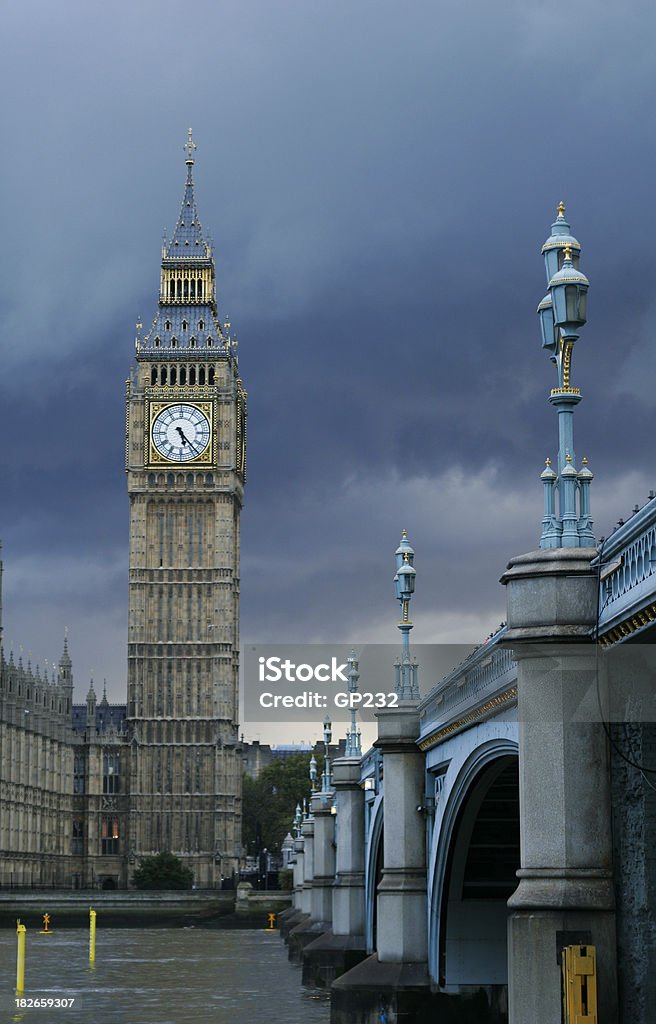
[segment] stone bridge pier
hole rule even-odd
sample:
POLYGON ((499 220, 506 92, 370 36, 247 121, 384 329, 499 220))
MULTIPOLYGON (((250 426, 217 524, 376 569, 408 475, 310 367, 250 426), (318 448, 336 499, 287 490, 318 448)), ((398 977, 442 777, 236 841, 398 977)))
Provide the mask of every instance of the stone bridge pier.
POLYGON ((538 551, 512 559, 501 581, 507 586, 508 629, 503 642, 511 647, 518 664, 519 766, 521 836, 521 863, 518 888, 508 903, 513 913, 509 922, 509 1024, 562 1024, 560 951, 569 944, 594 944, 597 955, 599 1024, 614 1024, 618 1020, 616 930, 612 862, 610 771, 607 737, 593 705, 596 689, 596 650, 590 641, 597 616, 597 572, 590 564, 597 554, 596 548, 560 548, 538 551))

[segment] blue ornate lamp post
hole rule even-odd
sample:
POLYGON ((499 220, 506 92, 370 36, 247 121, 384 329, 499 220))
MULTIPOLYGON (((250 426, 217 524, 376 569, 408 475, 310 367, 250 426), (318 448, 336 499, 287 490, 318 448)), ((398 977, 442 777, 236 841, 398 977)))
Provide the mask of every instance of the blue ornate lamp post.
POLYGON ((327 715, 323 724, 324 746, 325 753, 324 762, 324 770, 322 774, 322 786, 321 790, 322 794, 327 794, 331 792, 333 788, 333 779, 330 762, 329 753, 329 745, 332 739, 332 724, 330 719, 327 715))
POLYGON ((416 663, 411 660, 409 635, 413 625, 409 618, 409 606, 415 587, 414 551, 407 539, 407 532, 403 530, 400 544, 395 553, 396 563, 396 572, 394 579, 396 596, 401 605, 402 617, 398 626, 402 636, 402 650, 401 657, 396 666, 396 690, 401 700, 415 700, 419 698, 416 663))
MULTIPOLYGON (((356 725, 356 711, 354 706, 351 706, 351 725, 346 737, 345 757, 361 757, 361 734, 356 725)), ((347 660, 349 667, 347 675, 348 681, 348 688, 349 694, 353 694, 357 692, 358 688, 359 672, 359 664, 355 657, 355 652, 352 651, 347 660)))
POLYGON ((293 829, 294 827, 294 834, 297 839, 301 836, 302 824, 302 820, 303 820, 301 808, 299 803, 297 803, 295 812, 293 829))
POLYGON ((317 762, 315 757, 313 753, 310 762, 309 770, 309 774, 311 785, 311 791, 313 794, 316 790, 317 770, 317 762))
POLYGON ((570 227, 564 216, 565 204, 559 203, 557 219, 552 226, 552 233, 542 248, 549 290, 538 307, 543 347, 549 351, 558 373, 558 386, 551 390, 550 401, 558 411, 559 437, 557 472, 553 470, 549 458, 541 475, 544 488, 544 505, 543 528, 540 545, 544 549, 562 547, 589 547, 595 544, 590 515, 589 489, 592 476, 584 459, 581 471, 577 472, 575 462, 573 419, 574 409, 581 400, 580 390, 571 384, 571 364, 574 345, 586 320, 588 280, 578 268, 581 246, 570 232, 570 227))

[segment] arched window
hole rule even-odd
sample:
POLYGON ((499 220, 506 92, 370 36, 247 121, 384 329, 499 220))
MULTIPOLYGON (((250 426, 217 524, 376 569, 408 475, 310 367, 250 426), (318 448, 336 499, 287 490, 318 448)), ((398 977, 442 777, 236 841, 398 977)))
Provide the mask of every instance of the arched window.
POLYGON ((214 366, 209 368, 208 377, 208 381, 209 385, 214 385, 215 381, 215 370, 214 366))
POLYGON ((181 366, 180 371, 180 385, 184 386, 186 383, 186 368, 181 366))
POLYGON ((194 474, 189 472, 186 476, 186 482, 187 486, 192 487, 193 487, 194 483, 194 474))
POLYGON ((188 293, 189 284, 187 280, 185 278, 183 286, 183 298, 186 299, 188 298, 189 291, 188 293))
POLYGON ((214 482, 214 478, 212 473, 207 473, 205 477, 205 485, 208 486, 213 486, 214 482))
POLYGON ((195 299, 195 280, 191 278, 190 285, 190 297, 192 300, 195 299))
POLYGON ((203 293, 203 283, 201 278, 198 278, 197 283, 197 294, 199 299, 202 299, 203 293))
POLYGON ((148 478, 148 485, 151 486, 155 486, 156 482, 156 477, 154 473, 149 473, 148 478))
POLYGON ((174 386, 177 382, 177 376, 176 367, 172 367, 170 373, 170 384, 174 386))
POLYGON ((174 335, 171 340, 171 346, 172 348, 176 348, 177 346, 177 339, 174 335))
POLYGON ((160 373, 160 384, 165 385, 167 382, 167 370, 166 366, 162 366, 160 373))
POLYGON ((198 325, 199 330, 204 330, 204 320, 200 319, 202 320, 199 320, 198 325))
POLYGON ((198 380, 200 386, 205 384, 205 368, 200 366, 199 371, 199 376, 198 380))
POLYGON ((151 385, 157 385, 158 368, 154 365, 151 370, 151 385))
POLYGON ((171 328, 171 321, 167 319, 165 323, 165 328, 168 332, 171 328))
POLYGON ((160 339, 159 337, 155 337, 154 341, 155 345, 155 347, 159 347, 160 345, 160 339))
POLYGON ((177 296, 178 300, 181 300, 182 296, 182 279, 178 277, 177 282, 177 296))
POLYGON ((196 371, 194 367, 191 367, 189 371, 189 384, 193 386, 196 382, 196 371))
POLYGON ((207 342, 207 346, 210 347, 212 346, 212 341, 211 337, 208 337, 207 342))
POLYGON ((173 473, 168 473, 166 477, 166 483, 168 487, 173 487, 175 482, 175 478, 173 473))
POLYGON ((190 346, 191 348, 195 348, 196 346, 196 339, 193 335, 190 340, 190 346))
POLYGON ((187 319, 183 319, 182 324, 182 330, 185 331, 186 331, 188 327, 188 322, 185 320, 187 319))
POLYGON ((171 278, 169 282, 169 296, 172 300, 173 299, 175 298, 175 283, 173 278, 171 278))

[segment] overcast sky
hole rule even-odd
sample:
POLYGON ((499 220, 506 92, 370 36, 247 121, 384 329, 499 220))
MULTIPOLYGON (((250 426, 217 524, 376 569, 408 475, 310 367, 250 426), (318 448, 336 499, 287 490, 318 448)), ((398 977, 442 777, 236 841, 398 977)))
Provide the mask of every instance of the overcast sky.
POLYGON ((183 146, 189 125, 197 142, 195 176, 200 218, 215 241, 220 312, 230 317, 239 340, 240 368, 249 392, 249 477, 242 523, 242 637, 248 641, 394 642, 393 554, 404 526, 416 550, 417 587, 413 610, 416 641, 479 642, 504 618, 505 595, 497 580, 510 556, 537 547, 541 525, 540 469, 556 448, 556 415, 546 399, 556 373, 541 349, 535 308, 547 289, 540 250, 561 199, 583 251, 581 267, 590 279, 589 318, 573 357, 573 381, 585 394, 576 416, 577 456, 587 455, 593 473, 592 504, 599 537, 656 485, 653 463, 655 267, 655 10, 648 2, 555 4, 529 0, 457 3, 378 0, 116 0, 111 4, 81 0, 3 0, 2 85, 4 136, 1 272, 2 516, 5 642, 41 663, 58 659, 68 625, 78 699, 83 699, 91 672, 116 702, 125 698, 128 508, 124 471, 124 382, 133 359, 135 322, 150 322, 157 302, 161 237, 175 225, 185 174, 183 146))

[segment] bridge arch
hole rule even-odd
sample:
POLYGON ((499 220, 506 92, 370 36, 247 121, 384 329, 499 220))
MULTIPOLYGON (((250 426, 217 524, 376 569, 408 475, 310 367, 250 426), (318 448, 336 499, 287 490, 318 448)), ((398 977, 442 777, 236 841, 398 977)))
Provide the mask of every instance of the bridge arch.
POLYGON ((519 866, 519 815, 518 748, 515 723, 490 722, 483 724, 448 742, 441 751, 443 779, 437 806, 431 845, 429 884, 429 969, 432 977, 442 990, 455 992, 473 988, 505 986, 507 982, 507 899, 516 887, 515 871, 519 866))
POLYGON ((382 873, 383 859, 383 831, 384 815, 383 796, 381 792, 376 798, 371 809, 366 842, 365 861, 365 935, 367 952, 371 954, 377 950, 377 887, 382 873))

